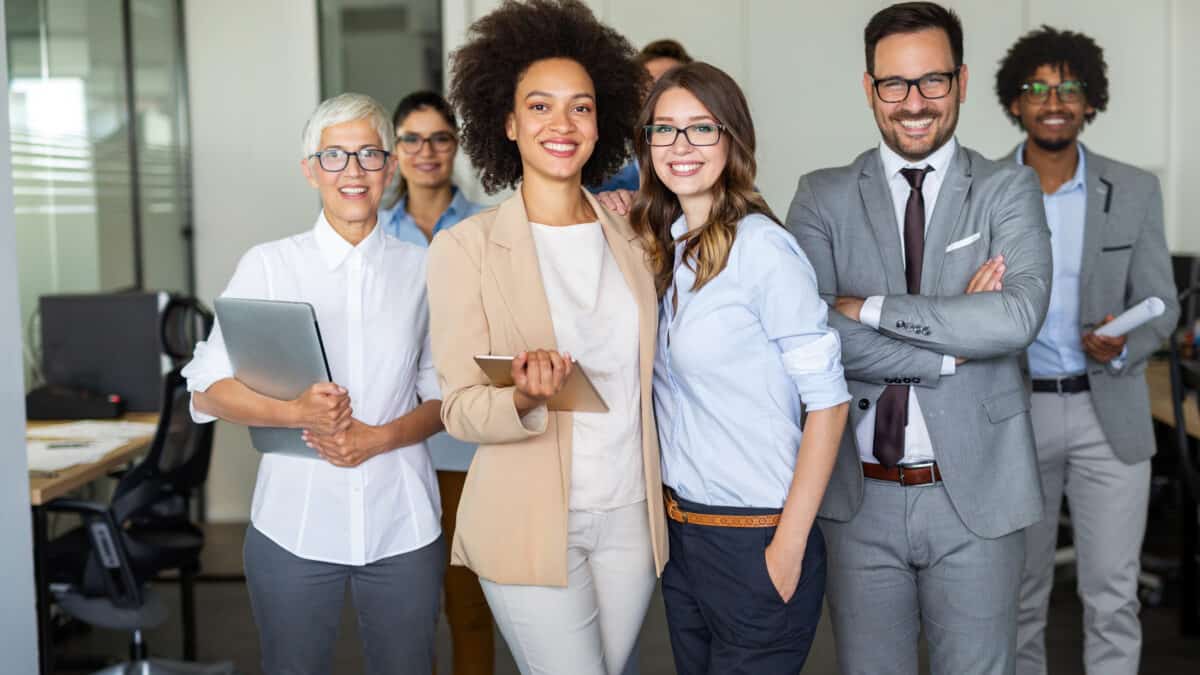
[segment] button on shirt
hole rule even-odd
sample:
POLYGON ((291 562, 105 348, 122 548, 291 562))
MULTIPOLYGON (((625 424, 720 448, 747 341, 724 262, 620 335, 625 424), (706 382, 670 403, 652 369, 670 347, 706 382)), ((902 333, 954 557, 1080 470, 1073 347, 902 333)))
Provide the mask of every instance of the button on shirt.
MULTIPOLYGON (((921 190, 925 205, 925 225, 927 229, 934 211, 938 195, 958 148, 956 139, 952 139, 920 162, 909 162, 881 141, 879 150, 893 205, 900 236, 902 260, 904 255, 904 232, 905 210, 911 186, 901 173, 902 169, 932 167, 933 171, 925 175, 921 190)), ((901 464, 916 464, 934 460, 934 450, 917 396, 916 387, 909 390, 909 421, 905 431, 905 452, 901 464)), ((872 405, 854 429, 861 461, 871 463, 880 463, 873 453, 876 407, 872 405)), ((865 300, 860 312, 861 322, 878 330, 884 296, 873 296, 865 300)), ((955 371, 955 358, 951 355, 943 356, 942 375, 953 375, 955 371)))
MULTIPOLYGON (((708 505, 781 509, 789 491, 801 438, 801 402, 810 411, 831 407, 849 400, 842 369, 838 334, 827 325, 827 307, 818 294, 815 272, 793 237, 768 217, 754 213, 741 221, 725 269, 696 292, 692 290, 696 273, 681 261, 683 244, 676 245, 674 287, 665 293, 661 306, 653 392, 661 446, 663 481, 683 498, 708 505), (672 289, 677 295, 677 308, 672 304, 672 289)), ((676 239, 688 230, 682 217, 670 229, 676 239)))
MULTIPOLYGON (((426 440, 436 469, 447 471, 467 471, 474 456, 477 446, 455 439, 443 431, 426 440)), ((392 209, 380 209, 378 219, 386 233, 401 240, 427 249, 430 242, 407 210, 407 197, 402 197, 392 209)), ((463 192, 455 186, 452 201, 434 225, 433 234, 450 227, 482 210, 483 206, 468 200, 463 192)), ((424 278, 420 282, 424 288, 424 278)))
MULTIPOLYGON (((1043 194, 1043 202, 1050 231, 1053 262, 1053 276, 1049 308, 1044 322, 1034 342, 1027 350, 1030 373, 1035 377, 1057 377, 1085 372, 1087 363, 1081 340, 1079 298, 1087 199, 1085 157, 1081 144, 1078 148, 1077 169, 1073 177, 1051 194, 1043 194)), ((1024 143, 1016 151, 1016 161, 1023 165, 1024 143)))
MULTIPOLYGON (((322 213, 311 231, 257 246, 244 255, 222 296, 309 302, 316 312, 333 380, 348 390, 356 419, 371 425, 385 424, 413 410, 423 400, 441 399, 429 347, 424 250, 385 235, 378 226, 355 247, 332 229, 322 213)), ((252 524, 278 545, 301 558, 341 564, 362 565, 420 548, 432 542, 440 535, 440 505, 435 475, 424 442, 380 454, 353 468, 340 468, 321 460, 276 454, 262 455, 251 508, 252 524)), ((193 361, 183 370, 190 391, 205 391, 216 381, 234 376, 218 321, 207 341, 198 343, 193 361)), ((192 418, 201 423, 216 419, 193 409, 192 418)))

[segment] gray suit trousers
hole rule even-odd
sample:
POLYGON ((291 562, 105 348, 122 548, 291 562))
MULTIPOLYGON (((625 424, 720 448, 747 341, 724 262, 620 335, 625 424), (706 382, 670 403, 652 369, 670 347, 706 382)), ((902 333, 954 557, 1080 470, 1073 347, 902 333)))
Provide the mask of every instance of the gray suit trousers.
POLYGON ((1151 469, 1149 458, 1129 465, 1116 456, 1101 426, 1089 392, 1071 394, 1033 393, 1032 413, 1045 501, 1045 518, 1025 530, 1027 554, 1021 589, 1018 641, 1020 675, 1046 675, 1045 630, 1053 573, 1060 507, 1065 493, 1070 509, 1077 563, 1077 589, 1084 608, 1084 662, 1088 675, 1135 675, 1138 671, 1142 639, 1137 591, 1141 550, 1146 523, 1151 469))
POLYGON ((365 672, 371 675, 427 675, 433 671, 435 639, 446 553, 442 536, 422 548, 360 566, 328 563, 300 558, 285 550, 251 525, 247 530, 244 548, 245 570, 253 614, 259 631, 263 671, 272 675, 327 675, 332 672, 334 645, 348 582, 358 616, 359 630, 365 653, 365 672))
POLYGON ((971 532, 958 516, 942 484, 930 486, 910 486, 865 479, 863 506, 848 523, 821 519, 829 554, 827 593, 842 675, 915 675, 918 671, 918 637, 923 630, 929 647, 929 659, 933 675, 1008 675, 1015 671, 1017 594, 1024 553, 1024 536, 1019 530, 996 538, 983 538, 971 532))

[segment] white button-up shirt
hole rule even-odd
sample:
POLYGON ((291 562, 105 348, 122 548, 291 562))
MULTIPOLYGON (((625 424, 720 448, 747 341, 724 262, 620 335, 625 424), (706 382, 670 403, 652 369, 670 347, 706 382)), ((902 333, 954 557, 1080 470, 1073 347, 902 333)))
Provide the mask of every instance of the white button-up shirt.
MULTIPOLYGON (((441 399, 428 342, 428 310, 425 289, 425 251, 385 234, 377 227, 355 247, 334 231, 322 212, 311 231, 256 246, 244 255, 222 296, 308 302, 315 310, 333 380, 348 390, 355 418, 368 425, 385 424, 413 410, 421 401, 441 399)), ((288 551, 302 558, 341 564, 362 565, 423 547, 440 536, 440 505, 435 474, 424 442, 379 454, 354 468, 340 468, 321 460, 267 453, 261 457, 250 518, 257 529, 288 551)), ((218 322, 207 341, 198 343, 193 361, 183 370, 190 391, 204 391, 217 381, 234 375, 218 322)), ((192 418, 201 423, 216 419, 193 409, 192 418)))
MULTIPOLYGON (((902 169, 932 167, 932 171, 925 176, 921 190, 925 205, 925 230, 929 226, 940 190, 957 150, 957 141, 952 138, 920 162, 909 162, 881 141, 879 149, 900 234, 902 260, 904 260, 904 225, 907 200, 912 188, 901 172, 902 169)), ((931 439, 921 410, 915 387, 909 389, 909 414, 905 434, 905 450, 901 464, 913 464, 934 461, 935 457, 931 439)), ((876 406, 871 406, 855 428, 855 432, 861 461, 879 463, 873 452, 876 406)), ((884 297, 872 296, 865 301, 860 311, 860 321, 878 330, 884 297)), ((953 375, 956 370, 955 356, 947 355, 943 357, 942 376, 953 375)))

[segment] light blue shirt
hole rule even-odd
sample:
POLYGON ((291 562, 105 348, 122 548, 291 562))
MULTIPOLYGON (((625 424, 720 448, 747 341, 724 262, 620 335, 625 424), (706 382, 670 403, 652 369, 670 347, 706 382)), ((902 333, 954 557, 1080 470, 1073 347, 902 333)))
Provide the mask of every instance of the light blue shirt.
MULTIPOLYGON (((385 232, 399 239, 427 248, 430 243, 407 210, 407 197, 402 197, 391 209, 379 209, 378 221, 385 232)), ((468 200, 462 191, 454 186, 452 200, 447 208, 438 219, 433 230, 434 235, 483 209, 484 207, 468 200)))
MULTIPOLYGON (((1058 377, 1086 372, 1087 360, 1081 341, 1079 300, 1087 201, 1085 157, 1081 143, 1078 147, 1077 169, 1073 177, 1052 194, 1042 194, 1047 221, 1050 229, 1053 264, 1053 275, 1049 308, 1041 330, 1027 351, 1031 376, 1037 377, 1058 377)), ((1023 142, 1016 152, 1016 161, 1022 165, 1025 145, 1023 142)))
MULTIPOLYGON (((672 289, 668 289, 661 303, 653 393, 661 447, 663 481, 685 499, 708 505, 767 508, 782 508, 790 486, 801 439, 801 401, 810 412, 850 400, 841 367, 840 342, 836 332, 827 325, 827 305, 818 294, 815 272, 791 234, 766 216, 755 214, 742 219, 725 268, 698 291, 692 291, 696 273, 679 260, 684 246, 677 244, 674 288, 678 296, 678 309, 672 306, 672 289)), ((670 229, 676 239, 688 230, 682 216, 670 229)))
MULTIPOLYGON (((444 432, 440 432, 427 440, 435 469, 441 471, 467 471, 476 451, 476 446, 455 439, 444 432)), ((390 209, 379 209, 378 222, 385 233, 427 249, 430 243, 407 210, 407 198, 403 197, 390 209)), ((483 209, 481 205, 469 201, 461 190, 455 187, 451 203, 435 224, 433 234, 450 227, 483 209)))

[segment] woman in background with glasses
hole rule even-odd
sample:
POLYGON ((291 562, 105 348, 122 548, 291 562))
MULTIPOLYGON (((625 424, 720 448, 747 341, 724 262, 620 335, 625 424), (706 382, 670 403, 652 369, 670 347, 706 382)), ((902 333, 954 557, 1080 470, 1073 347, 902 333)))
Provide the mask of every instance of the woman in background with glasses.
POLYGON ((424 289, 425 251, 383 233, 377 225, 377 209, 395 168, 393 128, 383 108, 367 95, 344 94, 321 103, 310 119, 303 134, 302 172, 321 198, 322 208, 313 227, 291 237, 254 246, 242 259, 222 296, 310 303, 318 318, 329 368, 336 382, 315 384, 293 401, 277 400, 258 394, 235 379, 219 321, 185 370, 196 422, 224 419, 239 425, 294 428, 314 453, 313 458, 276 453, 262 454, 244 547, 245 573, 266 673, 324 675, 333 671, 332 656, 348 582, 357 612, 368 674, 432 673, 441 584, 446 554, 439 519, 436 481, 425 440, 441 429, 439 390, 428 345, 428 311, 424 289))
POLYGON ((680 673, 798 674, 803 667, 821 614, 825 572, 825 545, 815 520, 833 465, 845 423, 849 396, 843 377, 838 336, 826 323, 827 305, 818 294, 815 273, 793 237, 782 226, 755 189, 755 134, 747 103, 737 84, 724 71, 697 61, 668 71, 654 86, 643 109, 635 147, 644 176, 630 218, 649 243, 661 308, 653 391, 661 449, 671 558, 663 574, 663 591, 675 664, 680 673))
MULTIPOLYGON (((398 199, 391 209, 380 209, 379 222, 388 234, 426 249, 436 233, 478 212, 482 207, 466 198, 465 194, 452 183, 452 172, 458 146, 458 125, 453 109, 441 95, 431 91, 417 91, 399 101, 392 118, 397 138, 399 180, 398 199)), ((491 675, 494 669, 494 645, 492 617, 476 575, 468 568, 450 565, 448 556, 444 584, 445 608, 453 645, 453 675, 491 675)), ((442 506, 442 530, 447 541, 453 539, 457 510, 468 470, 477 446, 456 439, 443 432, 429 438, 428 444, 436 471, 442 506)))
MULTIPOLYGON (((483 207, 469 200, 451 180, 458 146, 458 125, 453 109, 441 95, 431 91, 419 91, 408 95, 399 102, 392 116, 396 139, 399 179, 396 201, 388 208, 380 209, 379 220, 386 233, 426 248, 436 233, 478 212, 483 207)), ((465 466, 457 471, 465 471, 465 466)))

